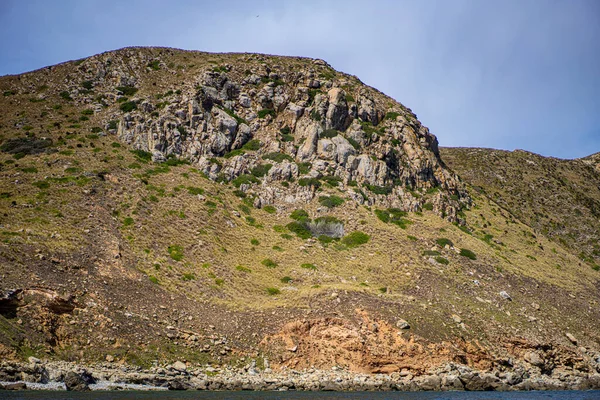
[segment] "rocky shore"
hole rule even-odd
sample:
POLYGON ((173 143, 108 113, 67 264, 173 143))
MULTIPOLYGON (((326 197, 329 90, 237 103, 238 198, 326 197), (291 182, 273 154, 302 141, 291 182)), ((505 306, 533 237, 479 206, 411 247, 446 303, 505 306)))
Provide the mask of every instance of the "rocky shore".
POLYGON ((454 391, 459 390, 476 391, 547 390, 579 390, 600 389, 600 374, 576 371, 556 370, 549 376, 519 368, 509 372, 491 371, 485 372, 473 370, 465 366, 451 363, 415 377, 408 371, 390 374, 359 374, 338 369, 326 370, 309 369, 301 371, 291 370, 273 371, 269 369, 258 370, 253 364, 240 369, 204 367, 190 367, 180 361, 163 367, 156 367, 146 370, 137 367, 107 363, 85 366, 67 362, 45 362, 31 357, 28 363, 4 362, 0 363, 0 390, 68 390, 77 391, 100 390, 227 390, 231 391, 244 390, 277 391, 293 390, 304 391, 454 391))

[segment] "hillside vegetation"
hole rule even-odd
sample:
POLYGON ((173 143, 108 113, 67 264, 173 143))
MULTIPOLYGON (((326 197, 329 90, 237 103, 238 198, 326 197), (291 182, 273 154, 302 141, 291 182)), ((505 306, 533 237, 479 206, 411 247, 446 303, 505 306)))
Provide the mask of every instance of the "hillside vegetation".
MULTIPOLYGON (((536 188, 496 188, 494 181, 479 182, 472 169, 494 173, 492 161, 480 168, 476 156, 444 148, 440 157, 437 140, 407 107, 319 60, 249 54, 215 54, 156 48, 128 48, 15 76, 0 77, 0 230, 0 356, 9 357, 39 356, 82 361, 122 360, 143 366, 180 359, 195 363, 243 365, 251 360, 273 366, 344 368, 369 372, 420 371, 449 361, 486 369, 524 361, 533 350, 549 361, 547 367, 589 368, 598 351, 598 296, 596 195, 598 172, 578 161, 577 173, 545 164, 553 161, 527 154, 539 172, 557 185, 553 193, 581 213, 556 208, 536 174, 536 188), (565 334, 577 335, 577 346, 565 334)), ((529 176, 528 163, 515 162, 504 174, 529 176)))

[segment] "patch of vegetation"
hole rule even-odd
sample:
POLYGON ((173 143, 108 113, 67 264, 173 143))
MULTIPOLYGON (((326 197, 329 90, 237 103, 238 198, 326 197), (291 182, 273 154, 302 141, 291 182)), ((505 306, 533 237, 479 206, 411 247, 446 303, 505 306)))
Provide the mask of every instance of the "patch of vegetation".
POLYGON ((291 232, 296 234, 299 238, 303 239, 307 239, 313 236, 311 232, 308 228, 305 223, 296 221, 295 221, 286 225, 286 226, 291 232))
POLYGON ((472 260, 476 260, 476 254, 472 251, 468 249, 461 248, 459 253, 460 255, 470 259, 472 260))
POLYGON ((271 205, 268 205, 261 208, 266 212, 270 214, 275 214, 277 210, 276 209, 275 207, 271 205))
POLYGON ((335 187, 339 186, 337 185, 342 182, 342 179, 341 178, 336 176, 329 175, 321 178, 324 182, 330 186, 335 187))
POLYGON ((256 177, 259 178, 265 176, 272 167, 272 164, 259 164, 251 170, 251 174, 256 177))
POLYGON ((408 225, 412 223, 410 220, 403 218, 408 214, 400 209, 394 208, 390 208, 385 210, 377 209, 374 211, 378 219, 385 223, 392 223, 398 225, 401 229, 406 229, 408 225))
POLYGON ((434 260, 440 264, 444 265, 448 265, 449 263, 449 261, 445 258, 441 256, 436 256, 434 260))
POLYGON ((307 162, 297 163, 299 172, 302 175, 306 174, 311 170, 312 166, 313 165, 309 162, 307 162))
POLYGON ((422 208, 425 210, 432 211, 433 209, 433 204, 429 202, 424 204, 423 204, 422 208))
POLYGON ((222 109, 230 116, 235 119, 238 124, 239 125, 244 124, 248 124, 248 123, 245 119, 238 116, 233 110, 226 108, 222 109))
POLYGON ((451 247, 453 247, 453 242, 450 240, 446 238, 437 238, 436 241, 437 245, 443 248, 447 245, 451 247))
POLYGON ((266 160, 271 160, 280 163, 284 161, 286 161, 293 162, 293 158, 289 155, 284 153, 277 152, 273 152, 271 153, 265 154, 262 158, 266 160))
POLYGON ((370 240, 370 236, 363 232, 359 231, 355 231, 347 235, 342 238, 342 243, 346 245, 347 247, 352 248, 357 247, 363 244, 365 244, 370 240))
POLYGON ((241 265, 237 265, 235 269, 241 272, 247 273, 251 273, 253 271, 249 268, 241 265))
POLYGON ((277 295, 281 293, 279 289, 272 287, 265 288, 268 295, 277 295))
POLYGON ((257 246, 261 243, 260 242, 258 239, 254 238, 253 237, 250 241, 250 242, 253 246, 257 246))
POLYGON ((295 219, 293 220, 300 221, 307 220, 309 217, 309 215, 305 210, 301 209, 296 209, 290 214, 290 218, 295 219))
POLYGON ((272 116, 274 119, 275 115, 275 110, 273 109, 268 108, 266 109, 259 110, 257 114, 260 119, 264 119, 268 115, 272 116))
POLYGON ((204 193, 204 189, 202 188, 189 186, 188 188, 187 186, 188 193, 192 195, 201 195, 204 193))
POLYGON ((309 186, 311 186, 315 188, 319 188, 321 186, 321 182, 318 179, 314 178, 301 178, 297 181, 299 185, 304 187, 309 186))
POLYGON ((400 113, 396 112, 387 112, 385 115, 384 119, 396 120, 397 117, 401 115, 400 113))
POLYGON ((116 88, 116 89, 124 95, 127 96, 133 96, 139 90, 135 87, 131 86, 120 86, 116 88))
POLYGON ((137 109, 137 103, 133 101, 125 101, 127 102, 123 102, 120 106, 120 110, 125 113, 130 112, 137 109))
POLYGON ((68 91, 63 91, 59 93, 59 96, 63 99, 68 101, 72 101, 73 100, 68 91))
POLYGON ((269 258, 265 259, 264 258, 261 262, 262 265, 268 268, 275 268, 279 265, 276 262, 269 258))
POLYGON ((392 193, 393 187, 389 186, 380 186, 367 184, 366 186, 368 190, 369 190, 373 193, 379 195, 388 195, 388 194, 392 193))
POLYGON ((184 273, 182 276, 182 280, 185 281, 191 281, 196 279, 196 276, 192 273, 184 273))
POLYGON ((250 184, 257 183, 260 181, 254 175, 248 174, 242 174, 234 179, 232 182, 235 187, 238 188, 242 185, 245 184, 250 184))
POLYGON ((16 158, 21 158, 26 155, 32 155, 50 152, 53 141, 45 138, 41 139, 33 137, 25 137, 21 138, 8 139, 0 146, 0 151, 10 154, 17 155, 22 155, 16 158))
POLYGON ((302 265, 301 263, 301 268, 306 269, 313 270, 317 270, 317 268, 314 264, 310 263, 303 263, 302 265))
POLYGON ((182 260, 184 255, 183 253, 183 249, 181 246, 177 245, 173 245, 168 247, 168 252, 171 258, 176 261, 180 261, 182 260))
POLYGON ((338 135, 339 135, 339 131, 338 131, 334 129, 328 129, 324 131, 323 131, 320 136, 322 138, 332 138, 338 135))
POLYGON ((318 201, 321 205, 326 207, 329 208, 333 208, 339 206, 344 203, 344 199, 338 196, 334 195, 329 195, 331 196, 320 196, 318 201))
POLYGON ((152 160, 152 153, 142 150, 131 150, 130 152, 135 156, 138 161, 142 162, 147 163, 152 160))
POLYGON ((153 60, 147 64, 147 68, 148 67, 153 70, 156 71, 160 69, 160 61, 158 60, 153 60))

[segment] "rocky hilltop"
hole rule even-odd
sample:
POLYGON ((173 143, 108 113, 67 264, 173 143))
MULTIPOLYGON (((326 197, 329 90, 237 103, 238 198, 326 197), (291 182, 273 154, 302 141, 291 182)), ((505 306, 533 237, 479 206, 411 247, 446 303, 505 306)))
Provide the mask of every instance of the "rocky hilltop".
MULTIPOLYGON (((568 387, 596 387, 599 354, 597 261, 594 257, 594 190, 587 186, 598 179, 594 156, 577 162, 579 177, 555 188, 556 196, 574 196, 582 205, 574 225, 567 210, 546 220, 531 218, 545 200, 532 199, 527 208, 486 181, 477 183, 478 170, 494 175, 494 163, 470 165, 479 158, 439 147, 436 139, 410 109, 321 60, 251 54, 217 54, 161 48, 127 48, 0 79, 0 325, 0 357, 13 361, 0 367, 0 381, 66 380, 69 368, 79 371, 72 381, 103 379, 176 387, 320 388, 313 382, 332 379, 344 388, 357 387, 430 389, 568 387), (587 236, 584 261, 573 244, 587 236), (567 233, 542 229, 557 223, 573 229, 567 233), (293 371, 306 371, 299 381, 293 371)), ((515 185, 508 193, 521 201, 538 195, 515 185)), ((554 176, 546 159, 531 157, 539 173, 554 176)), ((504 174, 511 179, 527 164, 520 163, 504 174)))

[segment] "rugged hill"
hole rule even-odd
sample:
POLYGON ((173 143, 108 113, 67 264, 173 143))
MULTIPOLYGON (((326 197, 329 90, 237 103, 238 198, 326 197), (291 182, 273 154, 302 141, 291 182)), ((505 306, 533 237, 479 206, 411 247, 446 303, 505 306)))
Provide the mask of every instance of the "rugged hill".
POLYGON ((158 48, 128 48, 0 79, 1 98, 0 242, 0 352, 5 357, 39 356, 82 361, 124 361, 145 366, 180 359, 189 362, 240 365, 268 360, 272 366, 329 368, 334 365, 354 371, 419 373, 451 361, 480 369, 515 369, 548 373, 594 369, 598 346, 598 272, 581 262, 571 249, 546 239, 482 191, 470 191, 441 161, 436 140, 409 109, 349 75, 334 70, 321 60, 248 54, 214 54, 158 48))
POLYGON ((443 148, 442 155, 449 166, 478 191, 485 194, 510 213, 533 228, 536 234, 542 234, 567 247, 583 261, 595 269, 600 269, 600 179, 598 154, 581 159, 565 160, 542 156, 521 150, 511 152, 498 150, 465 148, 443 148))

